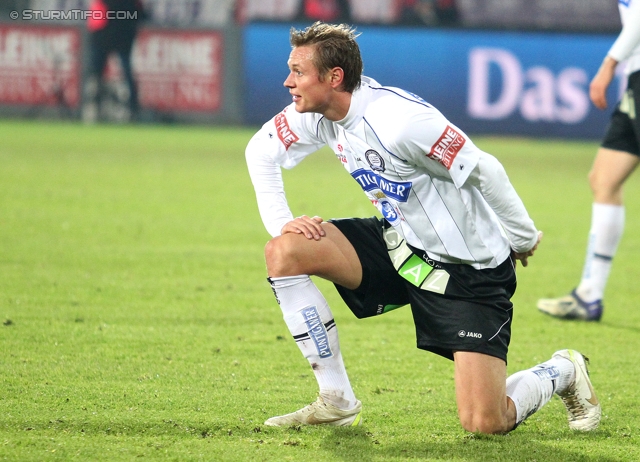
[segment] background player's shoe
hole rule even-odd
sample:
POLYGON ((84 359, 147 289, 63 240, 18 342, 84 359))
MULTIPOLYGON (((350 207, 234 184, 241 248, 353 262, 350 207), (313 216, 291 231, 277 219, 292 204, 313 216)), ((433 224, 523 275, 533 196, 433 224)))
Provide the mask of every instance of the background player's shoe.
POLYGON ((360 401, 357 401, 356 406, 350 410, 341 410, 329 403, 325 403, 321 396, 316 401, 301 409, 292 413, 281 416, 272 417, 263 423, 268 426, 286 426, 303 424, 306 425, 354 426, 361 425, 362 421, 361 414, 362 405, 360 401))
POLYGON ((588 303, 582 300, 577 294, 574 289, 571 294, 563 297, 551 299, 539 299, 537 303, 537 308, 544 313, 559 318, 571 320, 598 321, 602 318, 603 308, 602 301, 598 300, 588 303))
POLYGON ((562 394, 558 394, 567 408, 569 425, 572 430, 585 431, 595 430, 599 424, 601 416, 601 407, 590 380, 587 365, 588 359, 578 352, 574 350, 565 350, 554 352, 553 357, 561 357, 569 360, 575 365, 575 379, 562 394))

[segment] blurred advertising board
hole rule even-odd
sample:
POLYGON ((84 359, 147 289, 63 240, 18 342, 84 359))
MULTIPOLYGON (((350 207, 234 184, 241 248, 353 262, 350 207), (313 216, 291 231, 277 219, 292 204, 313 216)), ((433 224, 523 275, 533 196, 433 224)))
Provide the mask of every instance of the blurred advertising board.
POLYGON ((223 58, 224 40, 221 32, 211 31, 163 30, 142 29, 136 39, 132 60, 134 72, 138 81, 140 102, 143 107, 166 111, 219 111, 223 97, 223 58))
MULTIPOLYGON (((436 107, 454 123, 469 133, 574 138, 600 138, 604 132, 610 113, 626 82, 621 71, 609 89, 609 99, 612 103, 607 111, 597 110, 590 102, 588 95, 589 83, 616 36, 607 34, 550 33, 402 28, 362 26, 357 28, 361 34, 358 40, 364 60, 364 73, 383 85, 396 86, 417 94, 436 107)), ((283 83, 287 75, 286 61, 290 52, 289 25, 255 24, 245 28, 245 122, 257 125, 264 123, 292 101, 283 83)))
MULTIPOLYGON (((199 30, 170 28, 142 27, 137 35, 132 54, 132 67, 138 86, 140 105, 143 111, 153 114, 147 120, 161 120, 165 121, 242 123, 242 118, 240 66, 241 46, 239 29, 232 27, 220 29, 207 29, 199 30)), ((118 59, 112 56, 105 72, 110 85, 119 93, 118 87, 124 85, 118 59)))
MULTIPOLYGON (((219 113, 222 109, 225 98, 224 89, 224 36, 222 32, 141 28, 134 43, 132 54, 132 66, 134 75, 137 82, 140 107, 148 113, 152 111, 158 115, 163 114, 162 119, 172 119, 178 114, 190 114, 194 117, 204 117, 219 113)), ((109 89, 109 94, 114 96, 116 103, 110 102, 102 108, 103 118, 114 120, 122 119, 128 92, 125 84, 120 62, 116 55, 112 54, 108 60, 104 75, 109 89)))
MULTIPOLYGON (((132 54, 132 65, 138 84, 138 92, 144 121, 187 122, 205 123, 216 122, 237 124, 242 122, 242 97, 241 60, 242 48, 240 28, 232 25, 224 28, 198 29, 143 27, 138 32, 132 54)), ((74 25, 54 25, 55 21, 28 23, 23 21, 15 24, 0 23, 0 114, 76 118, 82 114, 84 80, 89 59, 88 35, 84 24, 74 25)), ((126 104, 128 91, 124 83, 119 60, 114 54, 109 58, 105 71, 105 87, 99 120, 125 122, 129 119, 126 104)))
POLYGON ((27 26, 0 24, 0 104, 17 105, 44 105, 51 106, 60 105, 71 108, 77 108, 80 102, 81 86, 81 35, 77 28, 69 27, 37 26, 27 26))

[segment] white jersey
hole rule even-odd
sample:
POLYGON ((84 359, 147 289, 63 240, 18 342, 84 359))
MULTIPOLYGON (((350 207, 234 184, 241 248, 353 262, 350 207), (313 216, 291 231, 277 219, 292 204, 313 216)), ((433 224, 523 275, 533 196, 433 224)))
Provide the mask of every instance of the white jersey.
POLYGON ((618 0, 619 9, 622 25, 622 29, 618 37, 609 51, 608 55, 617 61, 621 62, 628 59, 625 71, 627 75, 640 70, 640 0, 618 0))
POLYGON ((505 260, 513 249, 517 252, 529 251, 537 241, 537 231, 499 162, 492 156, 482 151, 457 127, 450 122, 435 108, 417 96, 397 88, 382 86, 364 76, 361 87, 353 93, 348 115, 342 120, 333 122, 316 113, 298 113, 293 103, 264 125, 247 145, 246 156, 263 222, 272 236, 278 236, 283 226, 293 218, 285 197, 280 167, 292 168, 308 155, 327 145, 383 216, 412 246, 425 251, 429 257, 437 261, 469 264, 479 269, 496 267, 505 260))

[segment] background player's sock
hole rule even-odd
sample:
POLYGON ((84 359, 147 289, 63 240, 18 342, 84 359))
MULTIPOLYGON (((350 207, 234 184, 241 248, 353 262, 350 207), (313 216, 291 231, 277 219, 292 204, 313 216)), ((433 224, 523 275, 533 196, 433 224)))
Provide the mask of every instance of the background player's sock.
POLYGON ((581 281, 576 289, 576 293, 583 301, 590 303, 603 298, 604 293, 614 256, 623 233, 625 220, 625 208, 621 205, 615 205, 594 203, 592 207, 592 220, 586 257, 581 281))

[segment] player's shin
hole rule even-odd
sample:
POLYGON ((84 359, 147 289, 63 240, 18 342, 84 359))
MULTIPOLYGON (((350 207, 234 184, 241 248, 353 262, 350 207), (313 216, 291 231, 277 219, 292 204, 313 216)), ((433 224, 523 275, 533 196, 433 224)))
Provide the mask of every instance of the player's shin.
POLYGON ((556 390, 565 388, 572 379, 573 367, 569 362, 553 359, 529 369, 517 372, 507 378, 506 388, 507 395, 513 402, 516 408, 516 427, 526 419, 545 405, 551 398, 556 390))
POLYGON ((356 399, 348 378, 340 350, 337 327, 330 309, 324 297, 307 275, 289 277, 268 278, 282 311, 285 322, 302 353, 309 362, 313 370, 320 389, 320 394, 325 401, 341 409, 351 409, 356 403, 356 399))

